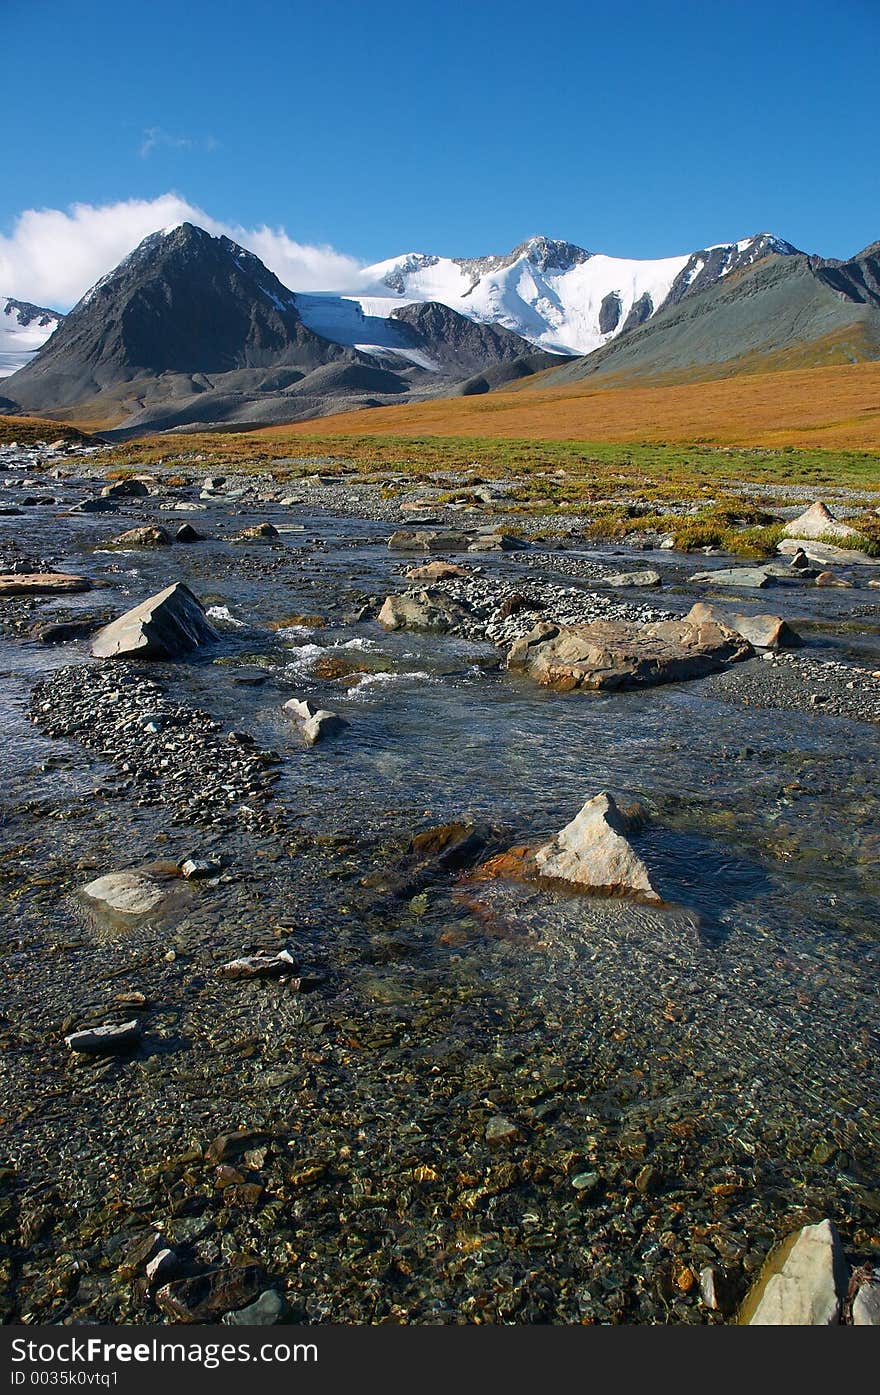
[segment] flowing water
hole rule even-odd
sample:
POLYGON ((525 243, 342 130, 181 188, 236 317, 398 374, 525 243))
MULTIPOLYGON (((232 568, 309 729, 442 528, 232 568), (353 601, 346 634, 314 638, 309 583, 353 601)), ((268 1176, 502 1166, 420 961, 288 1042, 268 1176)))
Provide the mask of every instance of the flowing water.
MULTIPOLYGON (((106 796, 108 768, 75 743, 43 737, 25 712, 33 683, 56 667, 89 660, 86 643, 48 647, 8 628, 0 637, 6 993, 3 1015, 9 1158, 21 1183, 20 1215, 53 1208, 57 1217, 20 1244, 9 1280, 9 1312, 45 1319, 164 1320, 117 1272, 122 1240, 153 1224, 208 1265, 242 1252, 258 1256, 296 1321, 709 1321, 694 1276, 714 1266, 738 1298, 772 1242, 795 1225, 831 1214, 856 1252, 877 1244, 878 745, 876 725, 820 712, 747 706, 711 679, 627 694, 551 694, 500 669, 492 646, 353 623, 358 598, 399 589, 400 562, 387 549, 388 525, 311 508, 214 504, 188 518, 214 542, 118 553, 106 541, 145 516, 135 500, 123 515, 59 516, 46 506, 0 520, 0 539, 106 584, 84 595, 30 603, 34 616, 119 611, 179 578, 208 604, 222 644, 193 662, 149 667, 164 689, 281 754, 275 834, 191 828, 177 809, 106 796), (658 908, 441 875, 397 895, 385 887, 415 831, 450 822, 489 823, 513 844, 544 841, 603 788, 643 801, 653 817, 637 848, 655 870, 668 904, 658 908), (214 849, 231 870, 219 885, 194 887, 182 912, 107 935, 89 922, 76 890, 100 872, 214 849), (124 991, 144 991, 143 1022, 153 1045, 132 1060, 73 1069, 61 1041, 63 1025, 124 991), (243 1126, 267 1132, 277 1151, 248 1178, 264 1188, 260 1202, 236 1208, 195 1158, 212 1136, 243 1126), (327 977, 321 991, 297 999, 275 984, 221 986, 211 972, 226 957, 283 943, 327 977), (351 724, 339 739, 307 749, 280 707, 291 695, 316 697, 351 724), (264 518, 286 528, 277 544, 231 545, 232 532, 264 518), (361 671, 318 680, 314 664, 330 655, 361 671), (326 616, 327 627, 267 625, 296 614, 326 616), (498 1115, 512 1127, 500 1145, 485 1134, 498 1115)), ((872 592, 779 588, 748 603, 803 623, 809 655, 876 664, 878 625, 872 592)), ((684 583, 693 559, 662 557, 666 586, 650 603, 683 613, 697 597, 684 583)), ((514 556, 484 561, 488 572, 571 583, 548 552, 535 567, 514 556)), ((643 555, 588 556, 629 570, 643 555)))

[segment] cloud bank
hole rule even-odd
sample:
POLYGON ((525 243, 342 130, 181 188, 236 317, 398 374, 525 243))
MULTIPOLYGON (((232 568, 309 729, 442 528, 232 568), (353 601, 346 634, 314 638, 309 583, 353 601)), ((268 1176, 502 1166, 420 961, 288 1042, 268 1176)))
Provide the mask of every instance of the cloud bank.
POLYGON ((53 309, 66 310, 150 233, 188 220, 216 235, 224 234, 255 253, 291 290, 349 289, 356 284, 361 263, 331 247, 300 244, 289 237, 283 228, 258 227, 249 229, 219 221, 174 193, 168 193, 151 200, 131 200, 100 206, 76 204, 66 211, 57 209, 30 209, 20 213, 9 236, 0 236, 0 293, 53 309))

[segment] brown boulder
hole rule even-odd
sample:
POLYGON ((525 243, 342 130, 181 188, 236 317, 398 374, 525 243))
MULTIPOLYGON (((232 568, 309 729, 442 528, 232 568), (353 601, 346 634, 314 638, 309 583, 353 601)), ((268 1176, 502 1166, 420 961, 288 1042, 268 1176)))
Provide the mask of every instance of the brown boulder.
POLYGON ((510 647, 507 667, 525 672, 541 684, 559 691, 627 689, 680 681, 716 672, 730 663, 745 659, 753 652, 750 644, 731 630, 712 621, 669 620, 641 626, 630 622, 596 621, 591 624, 565 625, 543 622, 510 647))
POLYGON ((407 580, 418 581, 439 581, 460 578, 465 578, 472 574, 466 569, 454 564, 439 561, 435 561, 409 570, 406 574, 407 580))
POLYGON ((110 545, 121 548, 134 547, 152 547, 167 546, 171 544, 171 538, 167 531, 160 526, 136 526, 113 539, 110 545))
POLYGON ((0 597, 9 596, 80 592, 90 590, 91 584, 87 578, 65 573, 14 573, 0 575, 0 597))
POLYGON ((716 606, 701 602, 694 605, 684 620, 692 624, 712 623, 735 632, 756 648, 773 649, 799 646, 802 642, 801 638, 781 617, 770 614, 751 616, 726 612, 716 606))

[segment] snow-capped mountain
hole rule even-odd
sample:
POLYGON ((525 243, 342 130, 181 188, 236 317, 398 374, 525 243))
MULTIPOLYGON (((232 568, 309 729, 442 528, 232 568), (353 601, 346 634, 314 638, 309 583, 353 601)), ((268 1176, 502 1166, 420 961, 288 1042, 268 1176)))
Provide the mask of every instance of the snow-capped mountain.
POLYGON ((25 365, 50 336, 64 317, 60 313, 9 297, 0 295, 0 377, 6 377, 25 365))
POLYGON ((798 249, 769 233, 660 260, 626 260, 588 251, 569 243, 536 235, 506 255, 464 260, 414 252, 365 268, 355 284, 341 293, 296 296, 302 319, 315 332, 368 351, 394 342, 387 321, 396 309, 411 303, 438 302, 475 321, 503 326, 543 349, 554 353, 583 355, 603 346, 617 335, 644 322, 666 304, 675 303, 690 292, 700 290, 770 254, 793 255, 798 249))

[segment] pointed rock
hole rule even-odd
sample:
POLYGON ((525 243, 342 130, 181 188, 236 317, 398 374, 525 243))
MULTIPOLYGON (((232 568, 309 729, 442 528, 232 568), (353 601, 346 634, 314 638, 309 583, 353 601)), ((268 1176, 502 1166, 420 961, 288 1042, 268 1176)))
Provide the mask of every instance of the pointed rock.
POLYGON ((632 896, 658 904, 663 900, 652 882, 647 868, 629 843, 626 834, 632 831, 634 819, 619 809, 612 795, 605 791, 589 799, 573 820, 548 843, 537 850, 535 859, 538 875, 543 879, 567 882, 582 889, 600 894, 632 896))
POLYGON ((833 1325, 838 1323, 848 1286, 849 1272, 836 1229, 832 1222, 827 1219, 794 1232, 771 1253, 742 1306, 738 1320, 741 1325, 833 1325))
POLYGON ((859 536, 858 530, 849 525, 839 522, 822 501, 817 501, 802 514, 788 524, 784 530, 784 536, 791 538, 818 539, 825 537, 842 537, 859 536))
POLYGON ((96 658, 140 658, 166 660, 178 658, 203 645, 218 641, 219 637, 207 619, 203 606, 184 583, 176 583, 151 597, 98 631, 92 640, 91 653, 96 658))

